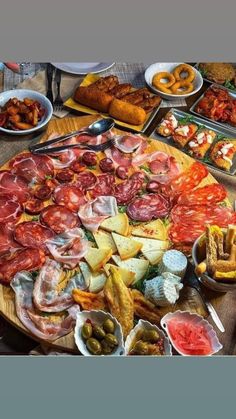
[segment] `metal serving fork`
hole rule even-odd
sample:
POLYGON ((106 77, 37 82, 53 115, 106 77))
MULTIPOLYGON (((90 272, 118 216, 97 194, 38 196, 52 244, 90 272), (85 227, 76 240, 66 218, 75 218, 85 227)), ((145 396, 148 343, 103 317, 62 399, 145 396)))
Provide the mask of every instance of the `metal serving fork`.
POLYGON ((54 110, 55 112, 59 112, 62 111, 63 107, 63 101, 60 94, 61 76, 61 71, 60 69, 56 69, 55 80, 57 87, 57 95, 55 100, 53 104, 54 110))
POLYGON ((79 143, 64 145, 65 146, 52 147, 36 149, 31 149, 32 154, 51 154, 54 152, 58 152, 73 148, 86 149, 87 149, 98 152, 103 151, 111 147, 115 144, 115 140, 116 139, 112 138, 107 141, 99 145, 92 145, 85 143, 79 143))

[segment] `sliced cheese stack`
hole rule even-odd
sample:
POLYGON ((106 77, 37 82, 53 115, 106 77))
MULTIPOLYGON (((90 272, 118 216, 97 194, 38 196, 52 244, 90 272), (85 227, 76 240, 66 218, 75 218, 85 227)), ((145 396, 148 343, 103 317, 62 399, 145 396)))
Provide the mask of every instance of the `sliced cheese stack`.
POLYGON ((157 306, 166 306, 175 304, 179 297, 179 291, 183 288, 183 284, 180 283, 181 278, 177 279, 179 277, 173 278, 168 279, 168 273, 164 273, 165 276, 159 276, 150 280, 146 281, 145 286, 145 297, 157 306))
POLYGON ((161 274, 164 272, 168 272, 183 278, 185 274, 187 266, 187 259, 185 255, 181 252, 177 250, 169 250, 164 253, 164 254, 160 263, 159 268, 159 273, 161 274))

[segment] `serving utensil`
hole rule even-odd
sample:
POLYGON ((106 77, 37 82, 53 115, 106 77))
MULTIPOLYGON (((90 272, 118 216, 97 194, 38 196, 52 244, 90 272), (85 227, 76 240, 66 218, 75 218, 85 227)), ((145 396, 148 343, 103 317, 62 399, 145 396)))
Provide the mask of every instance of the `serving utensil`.
POLYGON ((56 69, 55 80, 55 81, 57 88, 57 95, 55 100, 53 104, 54 110, 56 112, 61 112, 63 108, 63 101, 60 94, 61 78, 61 71, 60 69, 56 69))
POLYGON ((40 152, 41 149, 41 154, 46 152, 50 151, 50 153, 54 151, 60 151, 75 147, 82 148, 89 148, 93 149, 97 151, 101 151, 106 148, 101 147, 108 143, 108 141, 105 143, 98 146, 94 146, 88 145, 85 147, 85 143, 81 144, 73 144, 52 148, 51 145, 57 143, 62 142, 74 136, 83 135, 93 136, 97 136, 103 134, 113 128, 115 124, 114 120, 110 118, 106 118, 95 121, 86 128, 81 130, 74 131, 65 135, 60 136, 48 141, 30 146, 29 149, 32 153, 40 152))
POLYGON ((49 63, 48 63, 46 68, 47 86, 47 91, 46 96, 50 101, 53 106, 53 100, 52 83, 54 69, 53 66, 49 63))

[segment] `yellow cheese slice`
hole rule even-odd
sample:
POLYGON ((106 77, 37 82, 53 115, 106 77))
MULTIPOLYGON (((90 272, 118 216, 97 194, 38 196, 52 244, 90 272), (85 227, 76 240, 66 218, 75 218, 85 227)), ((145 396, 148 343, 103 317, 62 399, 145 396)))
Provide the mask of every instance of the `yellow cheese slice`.
POLYGON ((112 251, 112 253, 116 253, 117 251, 117 249, 114 241, 110 233, 102 231, 103 230, 98 230, 97 232, 93 233, 94 238, 98 248, 110 248, 112 251))
POLYGON ((142 243, 140 243, 137 241, 131 238, 127 237, 125 237, 116 233, 112 233, 112 237, 114 241, 117 248, 119 254, 122 260, 125 260, 130 258, 133 257, 138 254, 142 247, 142 243))
POLYGON ((79 265, 82 274, 85 280, 86 284, 90 285, 89 286, 88 288, 89 292, 96 293, 100 292, 103 288, 107 278, 106 274, 104 272, 94 273, 91 271, 87 263, 85 262, 80 262, 79 265))
POLYGON ((103 248, 99 249, 95 248, 90 248, 84 257, 84 258, 93 272, 96 272, 100 270, 109 260, 112 255, 112 250, 108 248, 103 248))
MULTIPOLYGON (((117 270, 118 270, 121 277, 123 281, 127 287, 131 285, 134 281, 135 277, 135 273, 122 267, 117 266, 117 270)), ((111 266, 115 266, 109 263, 104 266, 105 273, 106 271, 106 273, 108 277, 110 273, 109 271, 111 266)))
POLYGON ((164 252, 164 251, 168 249, 168 241, 164 241, 160 240, 145 238, 137 237, 137 241, 143 245, 141 249, 141 251, 144 257, 153 265, 157 264, 161 259, 164 252))
POLYGON ((131 258, 124 261, 118 256, 114 255, 112 258, 116 265, 120 266, 119 267, 127 269, 129 271, 134 272, 135 276, 133 283, 134 284, 135 283, 144 277, 148 269, 149 263, 147 260, 135 258, 131 258))
POLYGON ((132 229, 132 235, 140 237, 156 239, 161 240, 166 240, 167 238, 167 233, 166 228, 163 223, 160 219, 158 219, 146 224, 142 224, 138 226, 134 226, 132 229))
POLYGON ((111 232, 115 232, 122 235, 126 236, 128 234, 129 230, 129 221, 127 215, 124 213, 120 213, 116 215, 116 216, 105 219, 101 224, 100 227, 107 231, 111 232))

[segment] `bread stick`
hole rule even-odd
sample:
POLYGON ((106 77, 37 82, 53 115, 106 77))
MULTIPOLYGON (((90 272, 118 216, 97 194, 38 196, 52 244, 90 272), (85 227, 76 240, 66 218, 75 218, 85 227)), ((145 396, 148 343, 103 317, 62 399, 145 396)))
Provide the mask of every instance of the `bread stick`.
POLYGON ((226 235, 225 244, 226 242, 226 252, 230 253, 231 249, 232 244, 233 245, 236 234, 236 226, 234 225, 229 225, 228 228, 226 235))
POLYGON ((206 260, 203 261, 195 267, 195 272, 197 276, 201 276, 204 272, 206 272, 207 269, 206 260))
POLYGON ((214 279, 217 280, 222 281, 222 280, 230 282, 236 282, 236 271, 232 271, 225 273, 226 272, 216 271, 214 275, 214 279))
POLYGON ((232 244, 229 258, 229 261, 236 261, 236 244, 232 244))
POLYGON ((236 271, 236 261, 224 260, 220 260, 216 261, 213 268, 215 274, 216 270, 217 271, 225 272, 236 271))

